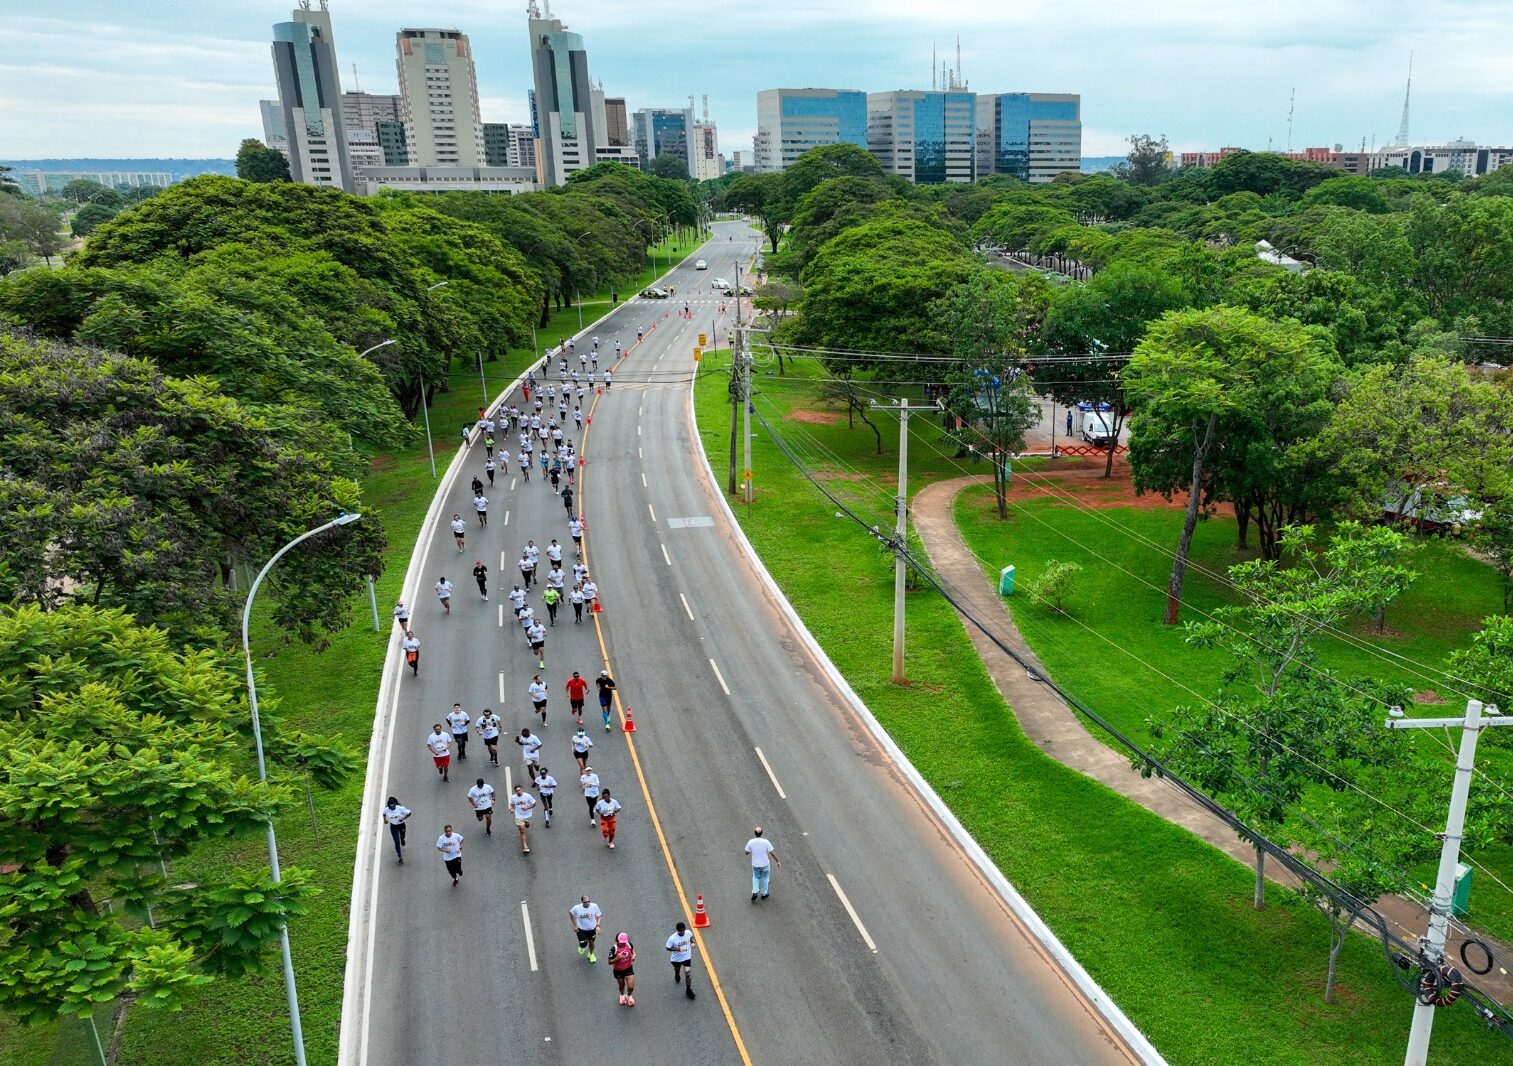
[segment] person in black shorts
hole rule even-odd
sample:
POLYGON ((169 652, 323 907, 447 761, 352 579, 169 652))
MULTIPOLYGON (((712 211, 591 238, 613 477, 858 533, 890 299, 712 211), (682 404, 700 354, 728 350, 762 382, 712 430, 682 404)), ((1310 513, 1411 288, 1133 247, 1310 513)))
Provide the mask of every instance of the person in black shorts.
POLYGON ((596 680, 596 683, 605 732, 610 731, 611 706, 616 684, 606 671, 602 671, 596 680))

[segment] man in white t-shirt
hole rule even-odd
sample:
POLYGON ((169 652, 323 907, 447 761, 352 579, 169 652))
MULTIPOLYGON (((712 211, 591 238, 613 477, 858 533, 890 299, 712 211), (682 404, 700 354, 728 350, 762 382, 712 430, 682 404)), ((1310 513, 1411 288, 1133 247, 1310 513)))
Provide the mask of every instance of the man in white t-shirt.
POLYGON ((516 743, 521 747, 525 761, 528 779, 534 779, 535 773, 540 764, 540 757, 539 753, 543 742, 539 735, 532 734, 529 727, 524 727, 515 739, 516 743))
POLYGON ((464 551, 466 524, 459 513, 454 513, 450 523, 458 549, 459 554, 464 551))
MULTIPOLYGON (((544 648, 546 637, 546 628, 536 621, 526 631, 526 635, 531 652, 538 660, 538 668, 544 668, 544 648)), ((543 716, 543 724, 545 723, 544 710, 542 710, 543 716)))
POLYGON ((483 740, 492 765, 498 766, 497 741, 499 736, 501 723, 501 719, 486 707, 475 725, 483 740))
POLYGON ((507 595, 512 607, 514 613, 517 618, 525 606, 527 595, 526 591, 517 583, 513 587, 507 595))
POLYGON ((382 819, 388 827, 395 849, 399 864, 403 864, 403 850, 406 840, 406 822, 412 812, 407 808, 400 804, 396 797, 390 796, 381 812, 382 819))
POLYGON ((433 733, 426 738, 426 745, 432 754, 434 762, 439 774, 445 782, 449 780, 448 774, 450 759, 451 736, 443 731, 441 723, 436 723, 433 728, 433 733))
POLYGON ((540 674, 534 676, 527 690, 535 711, 541 715, 542 723, 545 727, 547 709, 548 689, 540 674))
POLYGON ((462 708, 460 704, 454 703, 452 710, 444 717, 450 728, 454 744, 456 748, 458 761, 466 761, 466 747, 469 737, 469 728, 471 724, 471 718, 462 708))
POLYGON ((537 802, 536 798, 525 791, 522 785, 516 784, 508 801, 515 817, 515 822, 523 854, 528 854, 530 850, 528 843, 528 831, 532 814, 537 802))
POLYGON ((452 877, 452 887, 457 887, 462 876, 462 852, 464 837, 454 831, 452 826, 449 824, 444 826, 442 835, 438 838, 436 846, 443 859, 446 872, 452 877))
POLYGON ((545 766, 538 766, 533 782, 539 795, 544 814, 544 824, 546 828, 550 828, 553 809, 553 799, 558 783, 545 766))
POLYGON ((781 862, 777 857, 774 845, 764 837, 762 826, 755 826, 754 835, 745 845, 744 852, 750 857, 752 870, 752 891, 751 900, 754 904, 759 899, 767 899, 769 892, 769 881, 772 863, 781 866, 781 862))
POLYGON ((418 677, 419 654, 421 646, 421 641, 411 630, 407 629, 401 642, 400 647, 406 663, 411 667, 413 676, 418 677))
POLYGON ((674 986, 680 982, 680 975, 685 987, 685 996, 689 999, 696 998, 691 986, 693 936, 684 922, 680 921, 675 924, 675 931, 667 940, 666 947, 673 970, 674 986))
POLYGON ((450 601, 454 586, 442 575, 434 587, 440 602, 447 614, 450 614, 450 601))
POLYGON ((600 796, 594 806, 594 812, 598 815, 602 836, 609 848, 614 850, 618 814, 622 808, 621 804, 611 796, 610 789, 602 789, 600 796))
POLYGON ((473 503, 480 527, 486 527, 487 523, 487 510, 489 501, 485 495, 479 493, 474 498, 473 503))
POLYGON ((492 812, 495 790, 492 785, 487 784, 482 777, 476 779, 476 785, 468 790, 467 797, 475 812, 476 819, 485 823, 486 827, 486 835, 492 836, 492 812))
POLYGON ((580 956, 586 955, 588 963, 598 962, 594 953, 595 940, 602 921, 602 911, 586 894, 580 897, 580 903, 570 908, 570 920, 578 941, 578 952, 580 956))

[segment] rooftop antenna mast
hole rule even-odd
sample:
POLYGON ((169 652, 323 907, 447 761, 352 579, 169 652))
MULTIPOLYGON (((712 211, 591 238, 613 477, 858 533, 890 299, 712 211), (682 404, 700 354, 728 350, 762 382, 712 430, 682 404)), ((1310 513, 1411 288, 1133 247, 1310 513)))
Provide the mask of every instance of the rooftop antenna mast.
POLYGON ((354 91, 361 93, 360 82, 358 76, 358 68, 355 62, 352 65, 354 84, 354 91))
POLYGON ((1397 146, 1406 147, 1409 142, 1409 128, 1411 85, 1413 57, 1414 53, 1410 52, 1410 61, 1408 71, 1408 75, 1402 112, 1396 142, 1397 146))
POLYGON ((1291 155, 1293 151, 1293 128, 1295 105, 1295 87, 1292 87, 1290 95, 1289 109, 1287 127, 1288 132, 1287 139, 1287 154, 1291 155))
POLYGON ((932 42, 932 58, 931 62, 932 72, 932 79, 931 90, 934 91, 938 88, 937 83, 937 58, 935 45, 932 42))
POLYGON ((952 86, 953 89, 965 89, 965 84, 962 78, 962 70, 960 38, 958 34, 956 42, 956 71, 952 86))
POLYGON ((703 124, 708 125, 710 121, 709 115, 708 100, 707 94, 703 94, 701 99, 702 101, 703 124))

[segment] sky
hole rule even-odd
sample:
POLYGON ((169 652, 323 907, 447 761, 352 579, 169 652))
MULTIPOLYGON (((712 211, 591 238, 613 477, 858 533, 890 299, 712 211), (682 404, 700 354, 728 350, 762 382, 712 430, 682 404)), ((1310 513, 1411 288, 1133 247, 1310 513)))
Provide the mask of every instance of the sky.
MULTIPOLYGON (((1164 134, 1177 151, 1235 145, 1257 149, 1286 147, 1290 93, 1296 91, 1292 146, 1387 144, 1397 133, 1410 52, 1414 53, 1411 140, 1429 144, 1460 136, 1495 146, 1513 143, 1513 65, 1505 56, 1513 31, 1513 2, 1502 0, 1048 0, 776 0, 740 6, 669 0, 557 0, 552 13, 586 38, 591 76, 631 106, 679 107, 706 93, 724 153, 750 148, 758 89, 815 86, 870 90, 929 88, 932 45, 953 62, 959 34, 963 76, 975 92, 1074 92, 1082 94, 1085 156, 1122 154, 1130 133, 1164 134)), ((275 96, 269 47, 272 23, 289 19, 291 0, 0 0, 7 47, 0 54, 0 158, 83 157, 230 157, 243 137, 261 137, 258 99, 275 96)), ((343 86, 374 92, 395 92, 394 32, 403 25, 462 29, 472 39, 485 121, 525 122, 530 75, 524 0, 330 0, 343 86)))

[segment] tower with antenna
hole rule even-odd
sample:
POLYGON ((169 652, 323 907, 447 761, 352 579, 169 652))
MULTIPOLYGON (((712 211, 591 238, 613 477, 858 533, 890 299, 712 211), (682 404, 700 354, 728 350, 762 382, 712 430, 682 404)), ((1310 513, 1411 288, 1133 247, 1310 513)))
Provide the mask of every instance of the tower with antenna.
POLYGON ((1398 132, 1395 144, 1400 147, 1406 147, 1409 143, 1409 127, 1412 69, 1414 53, 1410 52, 1410 59, 1404 99, 1398 132))
POLYGON ((1295 86, 1290 90, 1289 110, 1287 124, 1287 154, 1291 155, 1293 151, 1293 128, 1295 105, 1295 86))

